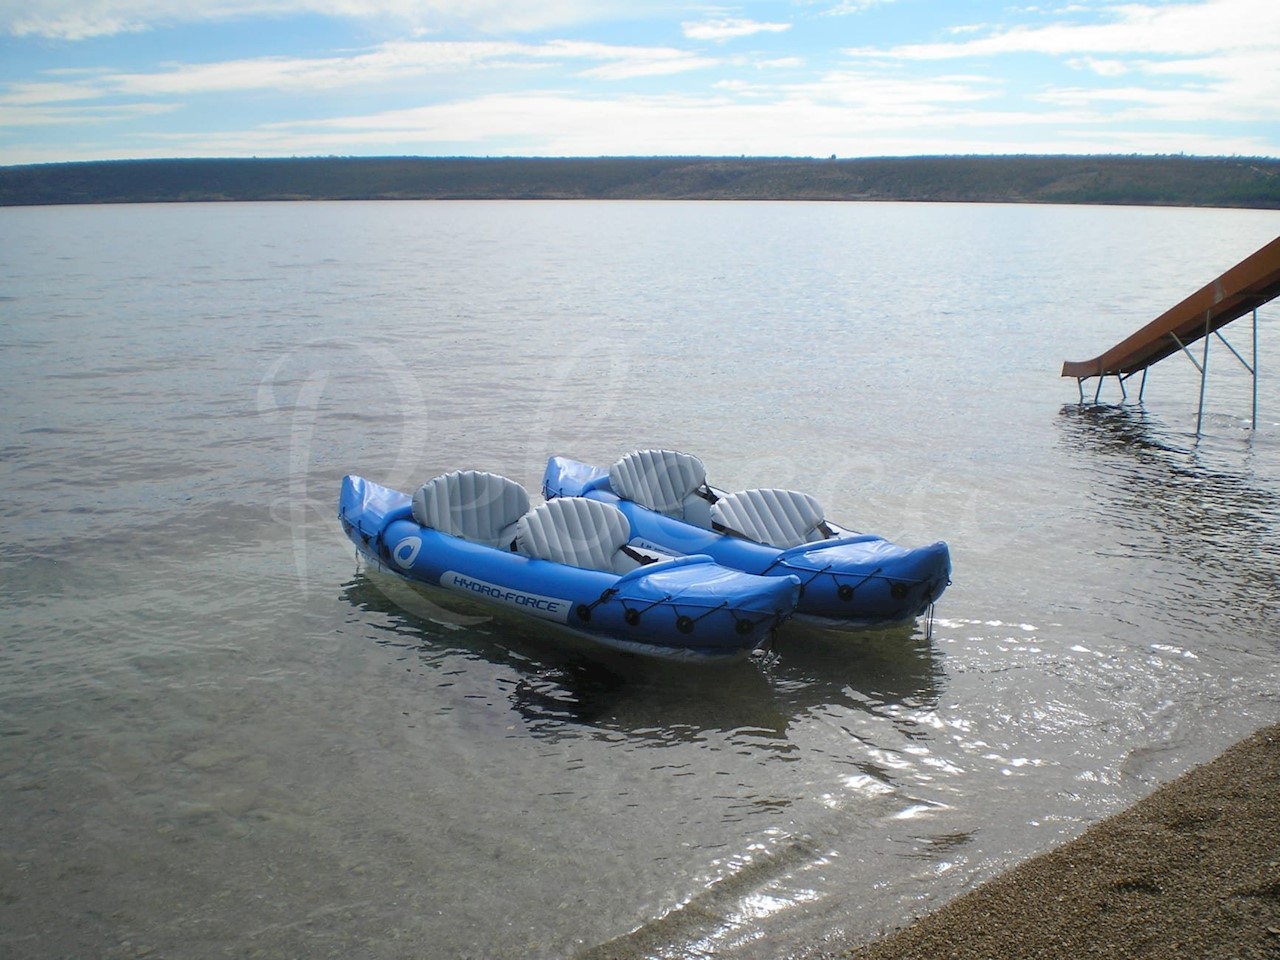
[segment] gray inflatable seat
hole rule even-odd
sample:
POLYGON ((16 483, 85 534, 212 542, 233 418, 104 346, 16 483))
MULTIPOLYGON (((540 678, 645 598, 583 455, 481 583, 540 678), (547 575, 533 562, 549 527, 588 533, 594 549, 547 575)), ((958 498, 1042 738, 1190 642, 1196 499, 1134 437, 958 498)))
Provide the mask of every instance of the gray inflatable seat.
POLYGON ((517 482, 495 474, 479 471, 456 471, 433 478, 417 490, 412 499, 412 514, 419 524, 462 539, 497 547, 508 548, 514 539, 516 522, 530 509, 528 492, 517 482))
POLYGON ((614 493, 657 512, 707 529, 711 527, 710 503, 698 493, 705 488, 705 466, 696 456, 673 450, 634 450, 609 468, 609 482, 614 493))
POLYGON ((814 497, 801 492, 776 489, 752 489, 725 495, 710 506, 713 522, 757 542, 781 548, 788 548, 824 539, 831 534, 825 523, 823 509, 814 497))
POLYGON ((621 574, 637 568, 641 564, 624 550, 631 536, 630 524, 621 511, 611 504, 575 497, 560 497, 547 501, 519 519, 516 529, 516 551, 527 556, 583 568, 607 571, 621 574))

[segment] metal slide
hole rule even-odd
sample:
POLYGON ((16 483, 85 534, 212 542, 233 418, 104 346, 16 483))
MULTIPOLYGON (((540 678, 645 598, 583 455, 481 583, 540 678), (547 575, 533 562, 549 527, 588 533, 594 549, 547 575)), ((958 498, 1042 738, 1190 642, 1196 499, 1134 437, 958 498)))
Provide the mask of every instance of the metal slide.
POLYGON ((1062 376, 1084 380, 1092 377, 1125 376, 1141 370, 1209 335, 1233 320, 1253 310, 1280 294, 1280 236, 1213 280, 1156 319, 1096 358, 1084 361, 1068 361, 1063 364, 1062 376))
POLYGON ((1168 356, 1181 351, 1200 372, 1200 401, 1196 432, 1199 437, 1203 419, 1210 339, 1216 335, 1253 377, 1252 427, 1257 426, 1257 330, 1258 308, 1280 294, 1280 237, 1277 237, 1160 316, 1098 357, 1085 361, 1064 361, 1061 376, 1076 378, 1082 404, 1085 400, 1084 382, 1089 378, 1098 377, 1097 400, 1107 377, 1115 376, 1126 397, 1125 381, 1135 373, 1142 371, 1141 403, 1148 367, 1168 356), (1219 329, 1247 312, 1253 315, 1253 355, 1251 363, 1223 337, 1219 329), (1187 347, 1200 340, 1204 341, 1202 359, 1197 359, 1187 347))

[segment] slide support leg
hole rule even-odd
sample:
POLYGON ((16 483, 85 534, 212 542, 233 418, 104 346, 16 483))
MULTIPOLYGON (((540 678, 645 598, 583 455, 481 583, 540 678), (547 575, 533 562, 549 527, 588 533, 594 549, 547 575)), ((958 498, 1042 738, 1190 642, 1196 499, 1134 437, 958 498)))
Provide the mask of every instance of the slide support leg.
POLYGON ((1201 381, 1200 386, 1196 436, 1198 438, 1201 434, 1206 384, 1210 337, 1210 313, 1206 310, 1205 319, 1205 326, 1203 360, 1200 365, 1201 381))
POLYGON ((1257 430, 1258 369, 1258 311, 1256 306, 1252 312, 1252 321, 1253 327, 1252 331, 1253 349, 1252 354, 1253 364, 1251 370, 1253 379, 1252 388, 1252 399, 1251 430, 1257 430))

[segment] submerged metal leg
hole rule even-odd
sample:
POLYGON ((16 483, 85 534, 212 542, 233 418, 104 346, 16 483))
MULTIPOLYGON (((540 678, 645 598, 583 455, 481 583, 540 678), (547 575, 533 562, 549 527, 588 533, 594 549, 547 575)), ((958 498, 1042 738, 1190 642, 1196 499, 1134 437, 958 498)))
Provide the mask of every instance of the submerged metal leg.
POLYGON ((1210 314, 1206 310, 1203 360, 1200 366, 1201 379, 1196 433, 1197 439, 1201 434, 1207 374, 1207 368, 1210 340, 1210 314))
POLYGON ((1252 355, 1253 363, 1251 371, 1253 377, 1252 392, 1252 403, 1251 430, 1256 430, 1257 426, 1258 371, 1258 311, 1256 306, 1253 310, 1253 351, 1252 355))
POLYGON ((1250 374, 1252 383, 1251 429, 1256 429, 1257 409, 1257 309, 1253 309, 1253 332, 1252 363, 1243 356, 1226 338, 1219 329, 1213 334, 1224 344, 1231 353, 1250 374))
POLYGON ((1143 398, 1149 367, 1143 367, 1142 376, 1140 383, 1140 387, 1138 397, 1138 402, 1141 406, 1143 402, 1143 398))

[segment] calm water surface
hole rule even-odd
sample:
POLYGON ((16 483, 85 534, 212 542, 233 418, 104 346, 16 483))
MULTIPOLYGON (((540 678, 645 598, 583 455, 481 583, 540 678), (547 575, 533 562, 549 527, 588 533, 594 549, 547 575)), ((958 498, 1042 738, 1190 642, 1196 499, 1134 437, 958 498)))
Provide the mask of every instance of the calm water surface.
MULTIPOLYGON (((0 517, 0 952, 11 957, 804 957, 870 938, 1067 838, 1280 715, 1280 388, 1280 317, 1261 311, 1260 428, 1249 431, 1249 377, 1221 345, 1212 353, 1204 437, 1194 438, 1198 374, 1179 356, 1154 368, 1145 403, 1082 409, 1060 362, 1094 356, 1280 232, 1276 212, 955 205, 616 203, 315 204, 0 209, 0 460, 6 491, 0 517), (769 658, 726 669, 685 669, 593 655, 535 627, 401 586, 359 566, 334 517, 340 476, 356 471, 404 490, 450 468, 504 472, 535 490, 549 453, 602 463, 649 444, 699 453, 719 487, 798 486, 816 494, 834 519, 908 543, 949 540, 956 570, 933 625, 845 636, 788 626, 769 658)), ((1241 321, 1227 334, 1248 354, 1249 328, 1241 321)))

